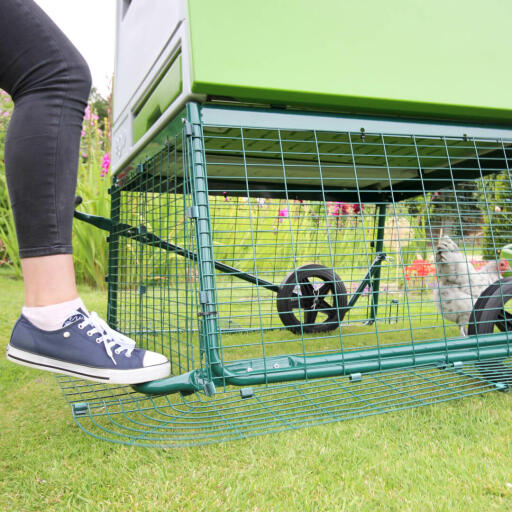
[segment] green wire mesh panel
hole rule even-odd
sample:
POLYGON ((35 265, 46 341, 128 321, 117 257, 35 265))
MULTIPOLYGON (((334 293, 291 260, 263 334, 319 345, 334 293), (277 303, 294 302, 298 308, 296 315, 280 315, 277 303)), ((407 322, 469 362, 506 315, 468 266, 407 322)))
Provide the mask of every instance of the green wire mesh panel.
POLYGON ((138 394, 128 387, 110 387, 63 376, 58 377, 58 381, 71 406, 74 419, 85 432, 98 438, 119 443, 141 446, 179 447, 215 443, 247 438, 259 435, 395 411, 412 407, 423 406, 486 393, 512 384, 512 374, 507 362, 506 372, 501 362, 486 362, 489 379, 495 380, 499 374, 500 386, 484 379, 480 370, 472 364, 442 369, 434 366, 424 366, 402 370, 367 374, 360 380, 351 381, 346 377, 285 384, 276 387, 244 388, 217 394, 213 397, 205 397, 201 392, 190 396, 172 395, 156 397, 138 394))
POLYGON ((503 363, 510 355, 509 332, 512 328, 510 263, 499 252, 509 242, 509 223, 512 218, 511 139, 379 133, 309 129, 283 129, 201 122, 197 105, 189 105, 166 144, 145 162, 118 175, 112 190, 112 218, 114 227, 110 235, 109 322, 143 347, 161 352, 171 359, 172 379, 137 387, 138 391, 160 394, 181 391, 184 396, 150 397, 119 388, 60 380, 71 402, 85 403, 75 417, 83 428, 106 428, 106 437, 137 444, 185 444, 215 441, 287 428, 432 403, 508 385, 508 368, 503 363), (253 398, 240 401, 240 389, 250 388, 253 398), (119 434, 111 434, 112 424, 119 424, 119 434))
POLYGON ((134 170, 122 191, 114 187, 112 194, 112 217, 118 228, 110 235, 109 320, 112 325, 143 344, 145 348, 166 354, 170 358, 173 374, 179 374, 193 369, 199 365, 199 348, 197 342, 198 319, 194 312, 198 311, 196 282, 198 273, 195 261, 180 254, 163 244, 170 244, 188 251, 195 251, 194 232, 186 212, 191 206, 191 197, 183 177, 185 157, 183 153, 181 136, 177 135, 165 148, 143 166, 134 170))

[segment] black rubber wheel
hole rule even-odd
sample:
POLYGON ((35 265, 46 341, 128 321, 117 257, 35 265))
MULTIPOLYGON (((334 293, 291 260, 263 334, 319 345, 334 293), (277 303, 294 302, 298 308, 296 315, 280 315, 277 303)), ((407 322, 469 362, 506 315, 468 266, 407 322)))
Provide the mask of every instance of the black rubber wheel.
MULTIPOLYGON (((468 335, 486 334, 490 334, 494 332, 512 332, 512 314, 507 311, 505 307, 506 303, 512 298, 512 278, 509 277, 494 283, 484 290, 475 303, 468 324, 468 335)), ((475 363, 485 379, 494 382, 501 382, 505 379, 508 384, 512 384, 512 368, 506 366, 500 361, 486 362, 482 361, 475 363)))
POLYGON ((333 270, 318 264, 306 264, 288 274, 281 283, 277 296, 277 309, 281 320, 288 330, 296 334, 324 332, 337 329, 347 310, 347 290, 341 279, 333 270), (300 319, 302 312, 303 320, 300 319))

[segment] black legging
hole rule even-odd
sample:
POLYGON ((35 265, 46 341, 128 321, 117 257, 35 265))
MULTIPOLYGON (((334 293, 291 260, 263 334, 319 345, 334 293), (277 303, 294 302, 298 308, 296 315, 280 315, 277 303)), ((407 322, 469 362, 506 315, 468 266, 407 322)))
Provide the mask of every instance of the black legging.
POLYGON ((15 106, 8 130, 5 147, 5 163, 8 188, 15 221, 21 258, 72 253, 71 235, 81 128, 83 117, 91 86, 90 72, 84 59, 62 32, 32 0, 0 0, 0 87, 11 95, 15 106))

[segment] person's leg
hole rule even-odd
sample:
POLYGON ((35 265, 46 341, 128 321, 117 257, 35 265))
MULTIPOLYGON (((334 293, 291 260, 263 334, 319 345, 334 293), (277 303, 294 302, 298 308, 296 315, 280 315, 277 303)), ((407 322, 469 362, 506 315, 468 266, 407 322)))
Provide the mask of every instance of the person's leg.
POLYGON ((10 93, 15 105, 7 133, 5 148, 5 161, 6 175, 18 238, 21 259, 72 253, 71 237, 81 129, 91 85, 90 72, 84 59, 61 31, 32 0, 2 0, 2 14, 0 18, 0 87, 10 93))
POLYGON ((27 258, 21 260, 25 285, 25 307, 40 307, 74 300, 78 298, 72 254, 58 254, 55 255, 27 258))
POLYGON ((6 140, 5 155, 6 175, 18 238, 26 291, 26 301, 20 318, 14 328, 6 355, 12 362, 100 381, 130 384, 165 377, 169 374, 170 364, 164 356, 135 348, 134 341, 113 330, 95 314, 87 311, 77 294, 73 269, 71 237, 81 126, 91 83, 87 65, 79 53, 64 35, 32 0, 1 0, 3 9, 0 18, 0 87, 10 93, 15 104, 6 140))

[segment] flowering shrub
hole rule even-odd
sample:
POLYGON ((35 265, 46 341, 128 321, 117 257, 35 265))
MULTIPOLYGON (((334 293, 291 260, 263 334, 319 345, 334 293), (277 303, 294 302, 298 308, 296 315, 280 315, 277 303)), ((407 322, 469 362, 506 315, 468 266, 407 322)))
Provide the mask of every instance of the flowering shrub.
POLYGON ((436 287, 436 270, 434 265, 423 259, 419 258, 414 260, 411 264, 405 267, 405 276, 408 286, 409 291, 415 290, 423 293, 426 289, 436 287))
MULTIPOLYGON (((83 200, 80 210, 93 215, 110 217, 110 198, 108 192, 110 184, 110 118, 101 119, 97 113, 92 102, 85 110, 82 132, 80 153, 81 155, 78 173, 77 195, 81 196, 83 200)), ((75 270, 78 281, 96 286, 102 290, 105 286, 105 276, 108 270, 108 247, 104 232, 83 222, 75 221, 73 228, 73 239, 75 270)))
POLYGON ((427 261, 422 259, 415 259, 410 265, 405 267, 405 276, 408 281, 413 277, 419 277, 424 278, 430 276, 435 276, 436 272, 435 266, 427 261))
POLYGON ((328 211, 330 215, 338 217, 342 216, 353 215, 358 215, 364 212, 364 204, 357 203, 333 202, 328 202, 328 211))

